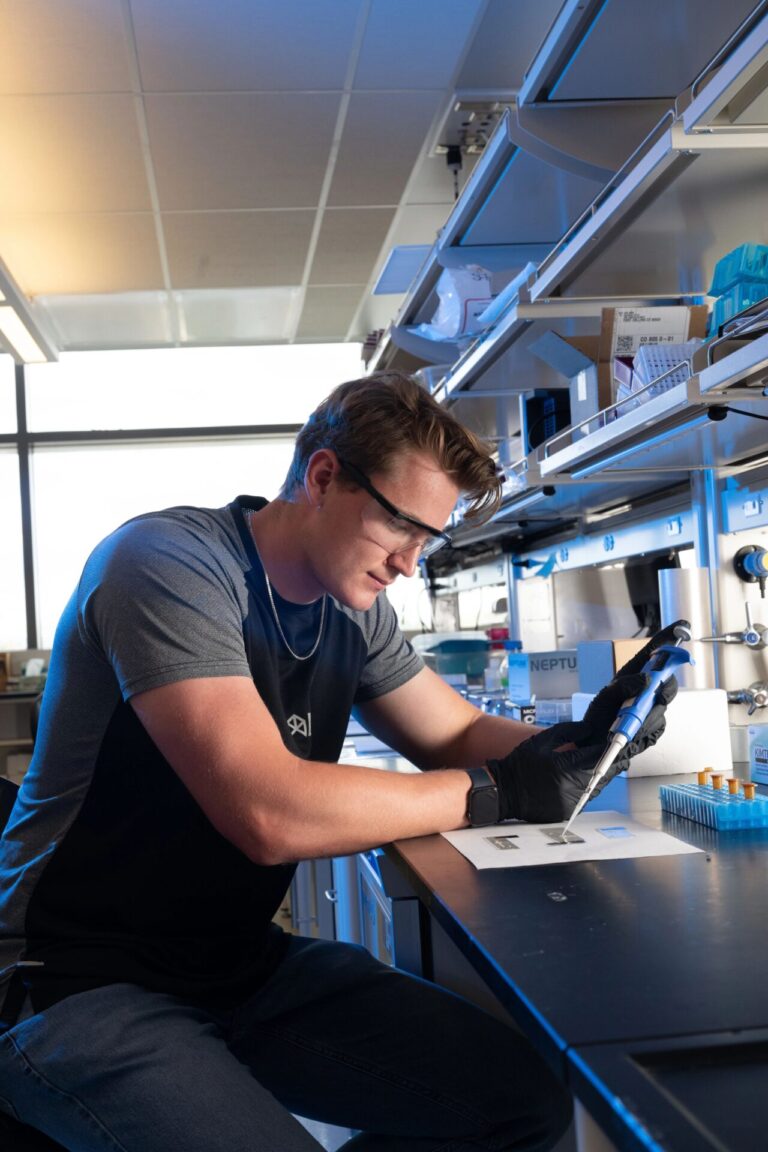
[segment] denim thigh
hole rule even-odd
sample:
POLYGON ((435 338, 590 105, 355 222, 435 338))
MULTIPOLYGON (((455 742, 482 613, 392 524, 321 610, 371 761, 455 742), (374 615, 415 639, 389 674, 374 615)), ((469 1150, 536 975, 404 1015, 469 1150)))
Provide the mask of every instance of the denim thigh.
POLYGON ((466 1001, 431 984, 384 966, 357 946, 293 938, 285 959, 266 983, 238 1008, 225 1014, 126 983, 80 993, 22 1021, 0 1037, 0 1105, 74 1152, 317 1152, 319 1146, 292 1114, 360 1131, 348 1146, 359 1152, 496 1152, 506 1149, 543 1152, 555 1143, 570 1118, 570 1100, 542 1060, 518 1033, 466 1001))
POLYGON ((460 997, 423 980, 383 965, 358 946, 294 938, 285 960, 260 992, 234 1013, 229 1038, 230 1047, 255 1075, 293 1113, 361 1131, 348 1147, 381 1152, 456 1152, 511 1149, 544 1151, 554 1145, 570 1121, 571 1099, 541 1058, 518 1032, 460 997))
POLYGON ((71 1152, 297 1152, 318 1152, 319 1145, 228 1048, 221 1020, 214 1014, 188 1005, 170 996, 125 983, 76 994, 16 1025, 0 1037, 0 1107, 53 1138, 71 1152))

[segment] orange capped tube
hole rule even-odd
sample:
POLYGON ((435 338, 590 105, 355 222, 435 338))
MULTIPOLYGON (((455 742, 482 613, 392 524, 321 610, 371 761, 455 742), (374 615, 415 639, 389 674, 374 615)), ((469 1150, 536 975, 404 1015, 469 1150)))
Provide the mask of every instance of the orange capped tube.
POLYGON ((744 786, 744 795, 747 800, 754 800, 756 792, 756 784, 751 782, 745 782, 743 788, 744 786))
POLYGON ((717 773, 712 775, 712 787, 717 790, 721 789, 723 785, 723 774, 717 773))
POLYGON ((711 769, 705 769, 698 771, 697 776, 697 781, 699 786, 706 786, 709 782, 709 778, 711 774, 711 769))
POLYGON ((727 778, 726 783, 727 781, 728 790, 730 795, 738 795, 739 791, 740 781, 736 778, 727 778))

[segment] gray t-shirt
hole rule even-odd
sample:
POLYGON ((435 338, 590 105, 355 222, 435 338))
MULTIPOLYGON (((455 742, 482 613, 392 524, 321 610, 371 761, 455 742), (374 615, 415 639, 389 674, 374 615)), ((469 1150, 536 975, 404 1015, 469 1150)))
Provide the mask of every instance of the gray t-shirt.
MULTIPOLYGON (((44 968, 28 969, 33 1005, 39 1009, 77 990, 124 980, 193 997, 232 1001, 267 975, 282 954, 282 941, 271 922, 289 884, 295 866, 256 866, 214 829, 138 721, 128 702, 136 692, 195 677, 244 676, 253 680, 290 750, 306 760, 337 760, 352 707, 398 688, 420 670, 422 663, 399 631, 393 609, 383 594, 367 612, 354 611, 329 598, 320 643, 312 659, 297 661, 289 654, 275 626, 262 569, 241 509, 265 505, 259 498, 241 497, 224 509, 175 508, 138 517, 121 526, 94 550, 57 628, 33 760, 0 845, 0 969, 22 958, 44 961, 44 968)), ((320 625, 321 603, 297 607, 275 596, 281 625, 294 652, 309 652, 320 625)))

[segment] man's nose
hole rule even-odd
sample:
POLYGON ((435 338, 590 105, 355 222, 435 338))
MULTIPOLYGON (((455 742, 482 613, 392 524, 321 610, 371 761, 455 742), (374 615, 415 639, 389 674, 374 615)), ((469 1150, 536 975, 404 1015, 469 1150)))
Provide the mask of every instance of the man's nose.
POLYGON ((417 568, 420 552, 420 547, 418 543, 414 543, 414 545, 406 550, 400 551, 390 554, 387 561, 389 567, 394 569, 398 574, 406 576, 413 576, 417 568))

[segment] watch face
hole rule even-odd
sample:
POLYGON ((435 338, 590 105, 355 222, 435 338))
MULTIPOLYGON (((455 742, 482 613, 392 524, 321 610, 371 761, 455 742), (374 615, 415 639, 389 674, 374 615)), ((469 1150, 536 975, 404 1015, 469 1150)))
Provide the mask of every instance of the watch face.
POLYGON ((469 811, 470 822, 474 825, 484 825, 497 823, 499 816, 498 795, 496 786, 490 786, 472 791, 470 800, 469 811))

